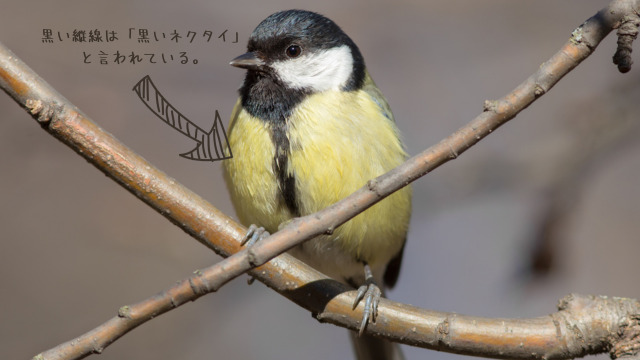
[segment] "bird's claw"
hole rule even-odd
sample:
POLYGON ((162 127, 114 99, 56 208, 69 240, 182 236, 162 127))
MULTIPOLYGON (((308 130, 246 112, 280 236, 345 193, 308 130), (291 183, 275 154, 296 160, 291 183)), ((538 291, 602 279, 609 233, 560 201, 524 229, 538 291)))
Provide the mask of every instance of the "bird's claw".
POLYGON ((265 227, 259 227, 253 223, 249 228, 244 238, 242 240, 240 245, 250 247, 259 241, 264 239, 271 234, 263 228, 265 227))
POLYGON ((361 323, 359 331, 359 337, 363 334, 370 320, 376 322, 378 306, 382 293, 379 287, 372 281, 368 281, 364 285, 360 286, 353 305, 353 309, 355 309, 360 301, 364 299, 363 317, 361 323))
MULTIPOLYGON (((240 243, 242 247, 243 246, 250 247, 256 244, 257 242, 263 240, 271 234, 263 228, 265 227, 258 227, 256 224, 252 224, 243 238, 240 243)), ((254 282, 255 278, 254 277, 250 277, 247 282, 249 286, 254 282)))

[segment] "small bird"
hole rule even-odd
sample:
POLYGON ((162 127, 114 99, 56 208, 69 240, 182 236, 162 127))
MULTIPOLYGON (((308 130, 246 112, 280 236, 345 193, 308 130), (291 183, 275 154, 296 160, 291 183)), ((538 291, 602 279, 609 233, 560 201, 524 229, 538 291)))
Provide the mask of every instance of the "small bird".
MULTIPOLYGON (((272 14, 260 23, 250 36, 246 53, 232 60, 230 64, 247 70, 230 122, 228 141, 235 157, 223 162, 224 177, 240 222, 251 227, 246 238, 252 242, 273 232, 293 218, 317 212, 349 195, 372 179, 399 165, 408 157, 388 103, 368 73, 361 52, 353 41, 331 20, 314 12, 299 10, 288 10, 272 14)), ((319 236, 291 250, 291 254, 334 279, 359 289, 354 308, 364 299, 365 308, 359 337, 352 333, 356 353, 360 359, 381 359, 402 358, 399 348, 391 342, 361 334, 369 321, 375 321, 378 301, 382 295, 381 285, 392 287, 397 281, 411 212, 411 190, 406 186, 336 229, 332 234, 319 236)))

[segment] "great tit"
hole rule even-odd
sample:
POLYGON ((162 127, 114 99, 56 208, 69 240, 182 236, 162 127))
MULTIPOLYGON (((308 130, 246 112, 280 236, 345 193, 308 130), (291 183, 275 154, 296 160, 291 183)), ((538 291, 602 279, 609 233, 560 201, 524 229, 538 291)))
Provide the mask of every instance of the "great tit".
MULTIPOLYGON (((289 10, 272 14, 260 23, 250 36, 246 53, 232 60, 231 65, 247 70, 230 122, 228 141, 235 157, 223 162, 224 175, 237 215, 242 223, 250 227, 253 238, 265 234, 252 231, 262 227, 268 232, 276 232, 280 225, 294 218, 316 212, 348 196, 367 182, 401 164, 407 156, 388 103, 366 70, 363 56, 354 42, 331 20, 312 11, 289 10)), ((355 305, 364 298, 371 320, 375 320, 377 303, 382 293, 377 284, 392 287, 397 280, 411 212, 411 190, 406 186, 336 229, 331 235, 319 236, 291 250, 291 254, 333 278, 360 290, 355 305)), ((395 358, 400 352, 388 342, 368 336, 355 337, 356 353, 362 358, 395 358)), ((361 327, 361 332, 370 320, 364 316, 361 327)))

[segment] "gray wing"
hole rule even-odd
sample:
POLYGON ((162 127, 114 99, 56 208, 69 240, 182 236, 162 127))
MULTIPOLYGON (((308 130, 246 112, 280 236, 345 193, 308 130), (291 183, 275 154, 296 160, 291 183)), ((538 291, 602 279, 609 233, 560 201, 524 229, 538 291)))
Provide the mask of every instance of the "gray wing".
POLYGON ((377 86, 367 71, 365 71, 365 81, 363 87, 363 91, 365 91, 379 107, 383 114, 390 120, 394 122, 394 118, 389 105, 386 100, 382 93, 377 86))

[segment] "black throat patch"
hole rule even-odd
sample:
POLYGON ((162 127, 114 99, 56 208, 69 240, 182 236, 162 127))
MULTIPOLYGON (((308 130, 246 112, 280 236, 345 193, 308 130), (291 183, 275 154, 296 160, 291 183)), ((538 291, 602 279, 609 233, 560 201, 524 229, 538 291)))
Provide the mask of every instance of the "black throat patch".
POLYGON ((267 74, 254 71, 248 71, 240 92, 242 99, 242 107, 253 116, 269 124, 271 139, 275 146, 275 154, 273 162, 273 167, 278 183, 281 200, 294 216, 301 216, 295 187, 295 172, 289 169, 288 162, 291 150, 288 132, 288 121, 294 108, 309 94, 302 90, 288 89, 276 79, 267 74))

